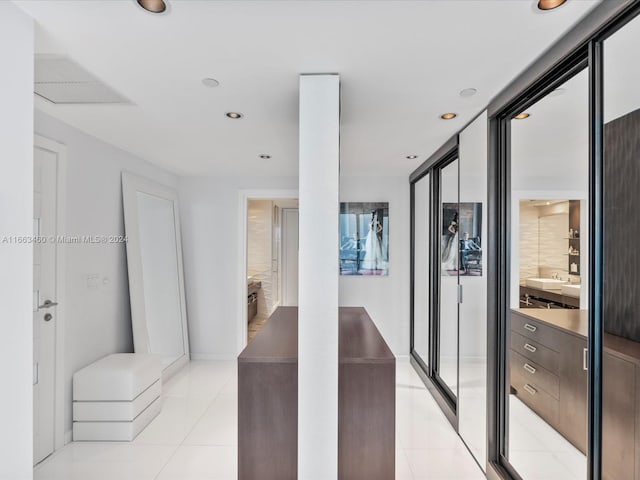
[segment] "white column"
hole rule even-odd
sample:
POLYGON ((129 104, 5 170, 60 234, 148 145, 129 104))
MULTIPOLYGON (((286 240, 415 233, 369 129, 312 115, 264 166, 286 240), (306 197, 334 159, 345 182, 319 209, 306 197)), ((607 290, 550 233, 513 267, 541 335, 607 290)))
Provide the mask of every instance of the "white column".
POLYGON ((0 263, 0 374, 3 392, 0 396, 0 480, 25 480, 33 477, 33 419, 32 392, 33 366, 32 274, 33 268, 32 245, 6 243, 13 236, 30 236, 33 232, 33 69, 34 59, 33 20, 11 2, 0 1, 0 62, 3 74, 0 83, 0 263))
POLYGON ((299 147, 299 325, 298 348, 298 480, 328 480, 337 478, 338 408, 338 289, 339 221, 339 124, 340 94, 339 75, 301 75, 300 80, 299 147))

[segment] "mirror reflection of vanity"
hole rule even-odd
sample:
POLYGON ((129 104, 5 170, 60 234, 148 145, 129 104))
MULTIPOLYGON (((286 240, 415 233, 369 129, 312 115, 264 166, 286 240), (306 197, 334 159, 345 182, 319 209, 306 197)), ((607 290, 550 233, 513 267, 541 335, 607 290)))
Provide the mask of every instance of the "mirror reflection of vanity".
POLYGON ((184 285, 179 215, 177 192, 171 188, 123 171, 122 177, 125 229, 127 237, 127 255, 134 349, 135 353, 155 353, 162 357, 163 376, 165 380, 189 361, 189 350, 184 285))
POLYGON ((586 292, 581 280, 581 252, 586 250, 585 240, 581 235, 581 201, 564 199, 526 199, 519 202, 520 233, 519 252, 519 308, 574 309, 586 307, 586 292))

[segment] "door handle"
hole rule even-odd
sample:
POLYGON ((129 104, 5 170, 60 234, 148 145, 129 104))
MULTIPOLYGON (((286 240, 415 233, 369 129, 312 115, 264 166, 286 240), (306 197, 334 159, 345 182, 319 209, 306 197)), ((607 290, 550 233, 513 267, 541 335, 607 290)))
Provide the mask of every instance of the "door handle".
POLYGON ((531 332, 535 332, 537 331, 537 327, 528 323, 527 322, 524 326, 525 329, 531 332))
POLYGON ((588 369, 588 364, 587 366, 588 360, 588 350, 587 348, 583 348, 583 370, 587 371, 588 369))
POLYGON ((529 393, 529 394, 534 395, 537 393, 537 389, 536 389, 528 384, 525 384, 523 388, 525 388, 523 389, 529 393))
POLYGON ((523 367, 526 371, 532 374, 535 374, 536 372, 536 368, 532 366, 527 363, 525 363, 523 367))
POLYGON ((50 300, 45 300, 43 304, 38 306, 37 308, 40 309, 42 309, 54 307, 58 305, 58 303, 50 300))
POLYGON ((525 349, 532 353, 534 353, 538 350, 537 349, 536 347, 531 345, 527 343, 524 346, 525 349))

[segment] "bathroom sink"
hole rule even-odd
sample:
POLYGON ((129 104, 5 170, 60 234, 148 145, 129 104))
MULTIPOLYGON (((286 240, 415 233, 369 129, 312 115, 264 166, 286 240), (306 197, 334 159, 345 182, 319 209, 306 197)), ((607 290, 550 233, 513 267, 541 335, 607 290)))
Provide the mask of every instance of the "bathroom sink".
POLYGON ((562 285, 561 290, 563 295, 565 295, 579 298, 580 296, 580 285, 562 285))
POLYGON ((567 282, 563 280, 552 279, 540 278, 529 278, 525 280, 527 286, 544 290, 554 290, 561 289, 562 285, 566 284, 567 282))

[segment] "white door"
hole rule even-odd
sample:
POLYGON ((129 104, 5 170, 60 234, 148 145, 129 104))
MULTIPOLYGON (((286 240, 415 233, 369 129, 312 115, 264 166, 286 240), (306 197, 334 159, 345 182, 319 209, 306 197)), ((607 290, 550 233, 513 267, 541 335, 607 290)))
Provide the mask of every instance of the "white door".
POLYGON ((47 240, 33 242, 34 254, 33 321, 34 349, 33 395, 34 407, 34 464, 38 463, 54 451, 55 443, 55 373, 56 287, 56 245, 52 238, 56 236, 57 163, 57 154, 36 146, 34 153, 34 234, 37 240, 47 240))
POLYGON ((281 254, 282 262, 282 306, 298 306, 298 230, 299 220, 297 208, 284 208, 282 211, 282 256, 281 254))

